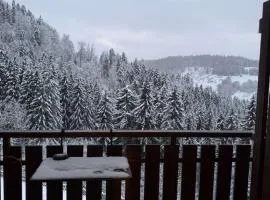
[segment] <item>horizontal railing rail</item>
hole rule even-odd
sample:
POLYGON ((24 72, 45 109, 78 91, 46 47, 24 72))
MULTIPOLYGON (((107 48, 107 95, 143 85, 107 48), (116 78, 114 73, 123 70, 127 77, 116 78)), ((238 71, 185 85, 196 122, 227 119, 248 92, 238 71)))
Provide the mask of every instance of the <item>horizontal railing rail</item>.
POLYGON ((179 130, 172 131, 164 130, 118 130, 98 131, 66 130, 64 133, 60 130, 57 131, 0 131, 0 138, 56 138, 67 137, 71 138, 84 137, 93 137, 91 138, 100 137, 140 137, 144 138, 149 137, 175 137, 179 138, 184 137, 201 137, 222 138, 252 138, 255 132, 249 131, 189 131, 183 130, 185 131, 179 130))

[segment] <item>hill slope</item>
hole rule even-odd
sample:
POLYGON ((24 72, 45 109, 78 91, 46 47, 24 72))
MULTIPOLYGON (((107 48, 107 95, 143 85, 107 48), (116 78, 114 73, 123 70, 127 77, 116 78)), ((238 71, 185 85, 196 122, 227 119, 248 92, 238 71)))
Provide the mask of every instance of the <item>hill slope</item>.
POLYGON ((257 86, 258 61, 245 58, 241 57, 230 56, 208 55, 201 55, 197 56, 175 56, 154 60, 143 61, 147 66, 157 68, 157 69, 167 73, 175 74, 179 73, 183 75, 189 74, 194 81, 194 85, 201 85, 204 87, 210 87, 224 96, 228 96, 237 97, 241 99, 250 99, 252 95, 256 92, 257 86))
POLYGON ((157 68, 160 70, 167 72, 185 72, 186 68, 195 67, 201 67, 210 70, 213 74, 220 75, 239 75, 245 73, 256 74, 258 66, 258 61, 245 58, 241 57, 231 56, 209 55, 199 55, 197 56, 172 56, 155 60, 149 60, 143 61, 146 65, 157 68))

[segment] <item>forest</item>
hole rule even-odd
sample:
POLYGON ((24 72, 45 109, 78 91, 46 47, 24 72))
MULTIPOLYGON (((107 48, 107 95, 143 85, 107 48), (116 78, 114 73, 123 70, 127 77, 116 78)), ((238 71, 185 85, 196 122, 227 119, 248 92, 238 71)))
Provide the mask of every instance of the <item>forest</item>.
POLYGON ((112 129, 123 130, 253 130, 255 122, 255 97, 247 101, 220 95, 209 87, 205 88, 195 84, 189 75, 169 74, 150 67, 136 59, 130 60, 125 52, 118 53, 113 49, 109 49, 98 55, 92 45, 81 42, 75 45, 70 39, 68 35, 59 36, 56 30, 48 24, 40 17, 36 18, 24 5, 16 4, 14 0, 11 5, 1 0, 0 1, 0 130, 54 130, 58 129, 75 130, 108 130, 112 129))

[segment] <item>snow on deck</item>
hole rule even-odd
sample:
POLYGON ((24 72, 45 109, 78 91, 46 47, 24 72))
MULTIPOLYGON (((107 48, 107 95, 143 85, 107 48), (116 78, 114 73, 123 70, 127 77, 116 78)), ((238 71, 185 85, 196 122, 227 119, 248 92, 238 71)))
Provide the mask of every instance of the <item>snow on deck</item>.
POLYGON ((67 160, 56 161, 51 158, 48 158, 43 161, 30 180, 38 180, 42 181, 55 180, 75 180, 104 179, 126 179, 131 178, 131 175, 127 158, 125 157, 69 157, 67 160))

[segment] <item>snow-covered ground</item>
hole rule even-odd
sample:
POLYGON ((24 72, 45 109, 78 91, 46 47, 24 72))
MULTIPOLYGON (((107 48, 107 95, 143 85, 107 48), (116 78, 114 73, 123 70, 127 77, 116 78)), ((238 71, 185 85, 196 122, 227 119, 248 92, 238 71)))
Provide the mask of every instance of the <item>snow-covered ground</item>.
MULTIPOLYGON (((201 85, 204 87, 210 87, 214 90, 217 91, 218 87, 218 85, 222 83, 222 81, 228 78, 230 78, 232 82, 237 82, 241 85, 246 82, 250 80, 251 81, 257 81, 257 76, 245 74, 238 76, 223 76, 211 74, 211 72, 207 72, 204 68, 197 68, 193 67, 195 68, 186 68, 186 70, 181 74, 184 75, 189 74, 193 80, 195 85, 201 85)), ((238 91, 232 95, 232 97, 236 97, 243 100, 244 99, 250 99, 251 97, 255 92, 255 91, 250 93, 246 92, 238 91)))
POLYGON ((249 81, 247 80, 256 81, 258 80, 258 77, 253 75, 250 75, 244 74, 240 76, 230 76, 233 83, 234 82, 239 82, 240 84, 244 84, 242 83, 249 81))
POLYGON ((237 92, 232 95, 233 99, 235 97, 242 100, 250 100, 254 94, 255 93, 250 93, 238 91, 239 92, 237 92))

